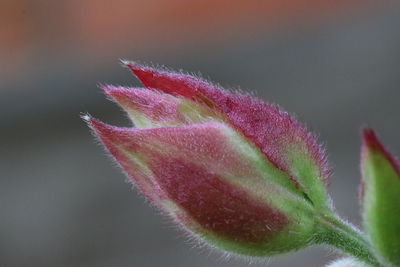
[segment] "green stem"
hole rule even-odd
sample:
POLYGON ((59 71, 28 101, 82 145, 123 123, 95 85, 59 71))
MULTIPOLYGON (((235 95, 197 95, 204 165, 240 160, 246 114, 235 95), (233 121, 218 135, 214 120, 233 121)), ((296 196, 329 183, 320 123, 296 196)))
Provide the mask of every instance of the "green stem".
POLYGON ((327 215, 320 218, 320 234, 318 238, 317 242, 321 244, 326 244, 330 245, 347 254, 352 256, 357 259, 370 265, 375 267, 382 267, 383 265, 379 263, 379 262, 374 255, 370 247, 368 242, 362 233, 357 229, 349 224, 338 218, 331 215, 327 215))

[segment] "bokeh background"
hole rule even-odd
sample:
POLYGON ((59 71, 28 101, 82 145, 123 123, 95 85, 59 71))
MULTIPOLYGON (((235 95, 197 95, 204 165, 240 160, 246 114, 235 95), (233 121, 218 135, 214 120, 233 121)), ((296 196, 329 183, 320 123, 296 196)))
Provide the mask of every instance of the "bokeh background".
MULTIPOLYGON (((192 248, 167 220, 152 210, 125 181, 124 177, 94 140, 78 114, 87 111, 111 124, 128 125, 127 119, 119 109, 105 98, 97 87, 98 82, 122 85, 140 85, 129 72, 118 65, 121 58, 160 64, 197 73, 229 87, 255 91, 265 100, 279 104, 307 123, 326 144, 335 171, 331 185, 331 192, 339 213, 359 225, 357 190, 358 179, 359 129, 365 123, 373 126, 393 151, 400 155, 400 122, 399 111, 400 87, 400 4, 395 1, 327 0, 286 0, 242 1, 220 0, 117 0, 113 1, 77 0, 62 1, 40 0, 0 0, 0 266, 192 266, 248 266, 248 262, 238 259, 226 260, 217 253, 192 248)), ((294 254, 277 257, 251 266, 290 266, 319 267, 335 257, 333 251, 311 248, 294 254)))

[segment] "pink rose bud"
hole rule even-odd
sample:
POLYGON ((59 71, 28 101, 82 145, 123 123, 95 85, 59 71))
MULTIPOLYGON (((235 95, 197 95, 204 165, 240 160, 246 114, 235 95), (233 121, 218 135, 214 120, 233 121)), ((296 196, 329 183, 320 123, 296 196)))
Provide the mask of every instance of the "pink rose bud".
POLYGON ((400 266, 400 168, 400 164, 381 143, 371 129, 365 129, 363 133, 363 141, 361 153, 361 168, 362 176, 361 189, 362 213, 364 226, 372 242, 372 245, 378 257, 389 266, 400 266))
POLYGON ((367 267, 369 266, 356 260, 351 258, 344 258, 335 261, 327 265, 326 267, 367 267))
POLYGON ((330 207, 330 200, 325 189, 329 173, 325 155, 315 138, 299 123, 279 108, 248 95, 231 92, 193 76, 145 67, 129 62, 124 62, 147 88, 130 88, 103 86, 103 90, 128 113, 135 127, 125 128, 110 126, 88 116, 84 118, 133 183, 153 204, 200 240, 212 246, 243 255, 266 256, 295 250, 312 244, 317 230, 316 214, 330 207))

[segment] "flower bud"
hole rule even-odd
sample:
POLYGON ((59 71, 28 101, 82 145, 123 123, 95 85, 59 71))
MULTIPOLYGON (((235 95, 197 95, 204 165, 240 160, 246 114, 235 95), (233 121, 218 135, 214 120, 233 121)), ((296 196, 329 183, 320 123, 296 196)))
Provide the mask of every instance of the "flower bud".
POLYGON ((316 217, 321 209, 327 208, 330 204, 325 185, 329 171, 323 151, 311 134, 285 112, 248 95, 232 93, 192 76, 158 70, 126 63, 147 88, 143 89, 103 86, 103 90, 126 111, 134 124, 135 128, 125 128, 110 126, 88 116, 84 118, 130 179, 153 204, 200 240, 215 247, 240 254, 254 256, 267 256, 298 249, 313 244, 317 226, 316 217))
POLYGON ((389 265, 400 266, 400 168, 400 164, 381 143, 371 129, 365 129, 363 133, 363 141, 361 153, 361 169, 362 177, 361 190, 362 212, 364 226, 372 242, 372 245, 378 256, 389 265))

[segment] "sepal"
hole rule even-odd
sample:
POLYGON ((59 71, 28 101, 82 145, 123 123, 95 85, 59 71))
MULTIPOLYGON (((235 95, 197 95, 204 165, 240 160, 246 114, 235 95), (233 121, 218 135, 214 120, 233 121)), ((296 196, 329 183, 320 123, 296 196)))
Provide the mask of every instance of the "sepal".
POLYGON ((216 247, 243 255, 260 256, 272 255, 302 248, 312 243, 315 228, 314 209, 309 203, 296 193, 295 188, 289 190, 280 183, 290 180, 285 174, 272 166, 265 166, 263 155, 231 128, 221 123, 209 123, 178 127, 167 127, 148 129, 122 128, 110 126, 92 118, 87 117, 88 124, 143 194, 157 207, 170 216, 196 237, 216 247), (274 174, 273 179, 268 176, 274 174))

